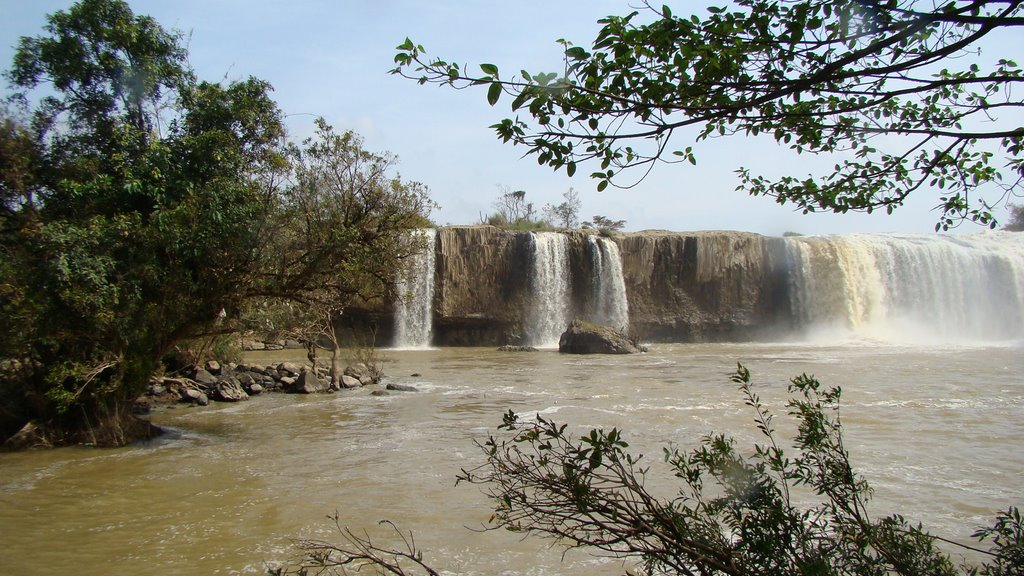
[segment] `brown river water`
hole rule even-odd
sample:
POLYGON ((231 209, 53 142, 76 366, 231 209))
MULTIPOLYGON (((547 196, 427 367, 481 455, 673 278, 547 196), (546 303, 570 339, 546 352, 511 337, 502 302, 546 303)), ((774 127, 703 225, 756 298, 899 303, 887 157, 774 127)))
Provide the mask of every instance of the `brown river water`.
MULTIPOLYGON (((343 525, 372 534, 380 544, 396 542, 376 524, 385 518, 412 532, 430 564, 452 574, 621 574, 623 563, 553 547, 548 541, 477 529, 491 516, 488 503, 477 487, 455 486, 456 472, 483 462, 474 442, 493 432, 507 409, 554 418, 581 433, 591 427, 621 427, 632 447, 648 456, 653 484, 669 490, 672 478, 659 463, 663 445, 689 447, 710 431, 732 432, 746 446, 755 436, 751 415, 729 378, 738 360, 750 368, 762 399, 782 413, 788 379, 805 371, 844 389, 843 421, 854 465, 875 488, 874 509, 919 520, 932 532, 963 541, 997 511, 1024 502, 1024 348, 1020 342, 1001 346, 912 347, 865 343, 831 346, 788 344, 719 344, 655 345, 646 355, 571 357, 552 352, 504 353, 484 348, 384 352, 387 381, 415 386, 420 392, 373 396, 369 388, 321 396, 266 395, 242 403, 162 410, 152 419, 173 432, 159 440, 118 450, 79 448, 0 455, 0 572, 9 574, 144 575, 205 574, 256 574, 296 556, 294 538, 336 539, 328 515, 337 512, 343 525)), ((285 358, 277 354, 248 358, 255 363, 285 358)))

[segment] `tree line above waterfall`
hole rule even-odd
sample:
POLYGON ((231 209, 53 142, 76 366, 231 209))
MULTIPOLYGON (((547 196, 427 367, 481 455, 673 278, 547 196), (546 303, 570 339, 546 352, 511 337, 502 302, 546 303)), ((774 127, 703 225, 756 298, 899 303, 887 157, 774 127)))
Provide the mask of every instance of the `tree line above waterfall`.
POLYGON ((601 215, 594 215, 591 220, 581 222, 580 218, 582 203, 578 192, 572 187, 563 194, 563 202, 556 204, 546 204, 539 214, 534 204, 526 199, 527 192, 522 190, 511 191, 508 187, 500 187, 501 192, 493 204, 494 211, 485 217, 481 215, 479 223, 496 226, 504 229, 524 231, 543 230, 594 229, 605 235, 613 234, 622 230, 626 224, 626 220, 617 220, 601 215))

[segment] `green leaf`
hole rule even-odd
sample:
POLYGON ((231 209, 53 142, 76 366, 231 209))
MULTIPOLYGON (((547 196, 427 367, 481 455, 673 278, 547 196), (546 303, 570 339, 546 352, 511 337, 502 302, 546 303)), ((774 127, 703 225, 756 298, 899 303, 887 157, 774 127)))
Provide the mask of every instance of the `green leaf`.
POLYGON ((583 47, 572 47, 565 51, 566 55, 570 58, 576 60, 584 60, 590 56, 583 47))
POLYGON ((498 76, 498 69, 495 65, 486 63, 480 65, 481 70, 486 74, 493 76, 498 76))
POLYGON ((489 104, 493 106, 497 103, 501 95, 502 91, 502 84, 499 82, 492 82, 488 90, 487 99, 489 104))

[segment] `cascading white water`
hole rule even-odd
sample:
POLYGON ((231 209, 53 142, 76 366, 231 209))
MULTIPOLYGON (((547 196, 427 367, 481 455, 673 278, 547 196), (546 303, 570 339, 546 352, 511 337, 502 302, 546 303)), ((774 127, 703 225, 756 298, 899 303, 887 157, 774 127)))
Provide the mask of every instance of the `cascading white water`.
POLYGON ((533 251, 533 263, 531 281, 533 296, 533 303, 530 313, 530 324, 527 329, 527 340, 530 346, 545 348, 558 346, 560 336, 571 320, 571 291, 569 265, 569 238, 563 234, 550 232, 531 233, 531 240, 533 251))
POLYGON ((628 304, 620 254, 617 245, 610 239, 597 236, 589 236, 588 240, 592 262, 593 280, 593 298, 591 310, 591 321, 625 330, 629 327, 628 304))
POLYGON ((410 260, 408 268, 403 276, 398 279, 397 286, 399 298, 395 305, 395 330, 393 344, 394 348, 412 349, 430 347, 432 340, 432 315, 434 288, 436 237, 437 233, 435 229, 423 229, 414 232, 424 238, 426 248, 410 260))
POLYGON ((856 338, 924 342, 1024 340, 1024 233, 992 232, 959 236, 874 234, 859 234, 829 237, 788 238, 786 243, 791 263, 791 290, 793 313, 804 330, 839 330, 856 338))

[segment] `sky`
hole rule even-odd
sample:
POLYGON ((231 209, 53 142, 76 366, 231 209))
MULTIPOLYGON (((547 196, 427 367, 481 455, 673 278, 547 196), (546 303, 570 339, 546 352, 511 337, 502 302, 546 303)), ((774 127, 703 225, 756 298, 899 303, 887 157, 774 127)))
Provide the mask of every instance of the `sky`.
MULTIPOLYGON (((467 64, 493 63, 504 71, 558 71, 561 67, 560 37, 588 47, 605 15, 629 13, 629 0, 518 0, 514 2, 471 0, 128 0, 135 13, 152 15, 161 25, 187 34, 190 62, 201 80, 238 80, 253 76, 270 82, 292 138, 300 139, 313 133, 313 120, 320 115, 337 129, 359 132, 368 150, 396 154, 402 179, 424 183, 440 207, 431 216, 439 224, 475 224, 492 211, 502 191, 523 190, 535 207, 559 203, 570 186, 580 192, 583 220, 597 214, 626 222, 626 230, 741 230, 769 235, 868 232, 931 233, 940 214, 933 210, 939 194, 922 189, 893 214, 804 214, 763 197, 752 197, 735 190, 738 180, 734 171, 742 165, 757 173, 776 173, 780 168, 795 175, 806 175, 815 163, 833 164, 834 159, 799 156, 769 141, 734 137, 695 145, 698 164, 661 165, 639 185, 628 190, 610 188, 598 193, 584 166, 572 178, 521 156, 526 150, 501 143, 488 126, 510 115, 509 98, 489 107, 483 89, 461 91, 427 85, 389 74, 397 46, 408 37, 426 48, 428 55, 467 64)), ((0 0, 0 64, 7 70, 19 37, 41 34, 46 14, 71 6, 70 0, 0 0)), ((675 2, 674 11, 678 16, 704 2, 675 2)), ((982 228, 967 223, 958 232, 975 232, 982 228)), ((692 143, 673 139, 678 148, 692 143)), ((1000 207, 996 216, 1005 219, 1005 208, 1000 207)))

